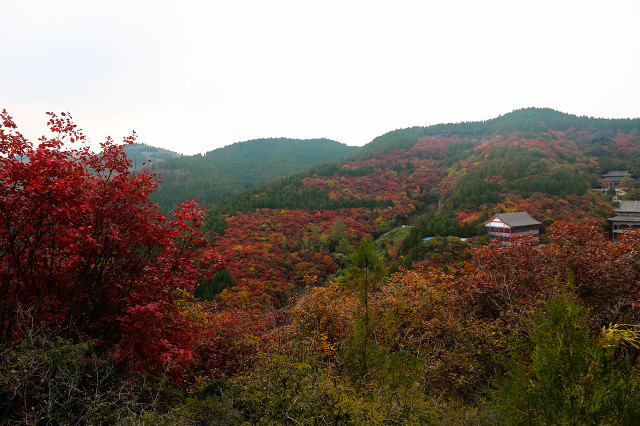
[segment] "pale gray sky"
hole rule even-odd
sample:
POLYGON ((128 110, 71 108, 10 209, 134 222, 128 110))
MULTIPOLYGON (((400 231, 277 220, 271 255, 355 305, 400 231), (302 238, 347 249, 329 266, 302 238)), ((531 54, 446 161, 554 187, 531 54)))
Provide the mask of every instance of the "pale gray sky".
POLYGON ((45 111, 68 111, 96 144, 108 134, 118 139, 135 129, 141 142, 189 154, 207 151, 238 141, 264 137, 329 138, 352 145, 362 145, 388 131, 409 126, 488 119, 526 106, 549 107, 573 114, 612 118, 640 116, 640 0, 437 1, 289 1, 271 0, 241 1, 98 1, 0 0, 0 108, 6 108, 26 135, 35 139, 45 132, 45 111))

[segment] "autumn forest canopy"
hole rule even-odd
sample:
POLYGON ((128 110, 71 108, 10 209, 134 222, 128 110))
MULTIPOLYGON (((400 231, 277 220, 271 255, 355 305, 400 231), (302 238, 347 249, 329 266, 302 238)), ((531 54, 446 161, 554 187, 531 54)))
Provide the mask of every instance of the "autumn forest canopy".
POLYGON ((600 119, 574 116, 549 109, 527 108, 485 121, 392 130, 359 149, 328 140, 264 139, 242 142, 197 156, 183 156, 136 143, 135 133, 119 144, 107 137, 95 153, 68 113, 48 114, 49 135, 32 142, 25 138, 6 110, 0 116, 0 417, 2 424, 294 424, 637 424, 640 420, 640 232, 629 230, 613 241, 611 219, 621 201, 640 199, 640 119, 600 119), (526 212, 541 223, 541 233, 499 241, 488 235, 486 225, 496 214, 526 212), (612 171, 628 171, 628 178, 613 186, 602 175, 612 171))

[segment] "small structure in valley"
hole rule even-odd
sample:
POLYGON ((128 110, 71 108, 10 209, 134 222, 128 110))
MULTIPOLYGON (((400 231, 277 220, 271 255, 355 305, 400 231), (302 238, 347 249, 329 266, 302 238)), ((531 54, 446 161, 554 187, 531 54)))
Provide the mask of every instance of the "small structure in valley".
POLYGON ((542 223, 534 218, 526 212, 516 212, 514 213, 502 213, 494 215, 491 219, 484 224, 489 235, 496 239, 503 241, 508 241, 514 236, 522 236, 526 235, 539 236, 542 227, 542 223))
POLYGON ((615 242, 620 235, 630 229, 640 229, 640 201, 620 201, 620 206, 614 210, 618 215, 607 220, 612 224, 612 238, 615 242))

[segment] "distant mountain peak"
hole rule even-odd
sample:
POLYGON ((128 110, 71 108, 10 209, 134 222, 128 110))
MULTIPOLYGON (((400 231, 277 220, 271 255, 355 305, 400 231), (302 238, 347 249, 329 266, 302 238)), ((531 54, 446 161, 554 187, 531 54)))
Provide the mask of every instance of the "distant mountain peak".
POLYGON ((124 150, 128 158, 132 163, 134 169, 142 167, 143 164, 153 164, 161 162, 171 158, 174 158, 182 156, 182 154, 165 149, 152 146, 142 143, 135 143, 130 145, 125 145, 124 150))

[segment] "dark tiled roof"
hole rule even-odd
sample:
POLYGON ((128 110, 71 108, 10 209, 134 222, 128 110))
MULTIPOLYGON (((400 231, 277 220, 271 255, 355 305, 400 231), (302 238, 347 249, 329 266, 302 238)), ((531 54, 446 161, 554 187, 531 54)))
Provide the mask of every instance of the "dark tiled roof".
POLYGON ((497 215, 503 222, 512 227, 526 226, 537 225, 542 225, 541 221, 538 221, 531 216, 526 212, 517 212, 513 213, 502 213, 497 215))
POLYGON ((613 210, 617 212, 620 213, 636 213, 640 216, 640 201, 620 201, 620 206, 616 209, 613 210))
POLYGON ((621 215, 613 217, 607 219, 610 221, 613 222, 636 222, 640 223, 640 216, 621 215))
POLYGON ((624 170, 626 171, 610 171, 605 174, 602 175, 603 178, 610 177, 615 177, 632 176, 632 174, 628 171, 624 170))

